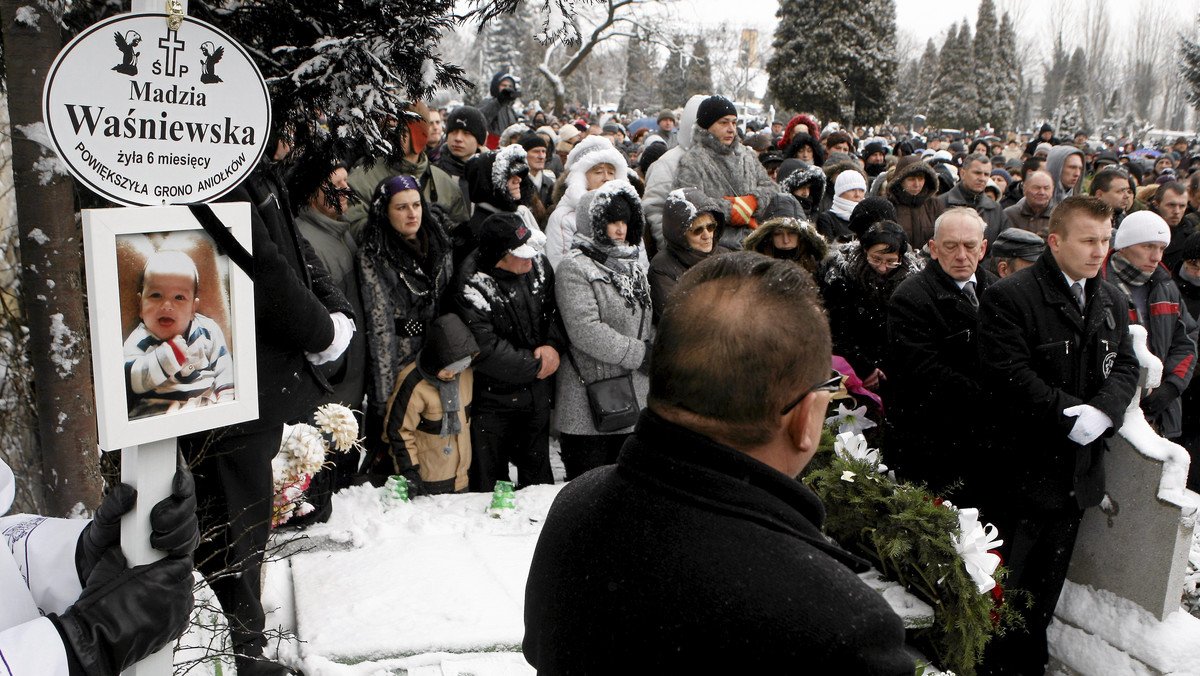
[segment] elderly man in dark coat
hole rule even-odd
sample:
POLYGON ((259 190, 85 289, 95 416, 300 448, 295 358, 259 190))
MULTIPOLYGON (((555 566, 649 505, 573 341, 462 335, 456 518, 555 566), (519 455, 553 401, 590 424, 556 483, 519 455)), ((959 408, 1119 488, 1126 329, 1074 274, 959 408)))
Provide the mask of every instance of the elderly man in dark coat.
POLYGON ((1051 203, 1054 194, 1053 179, 1046 171, 1029 172, 1024 182, 1024 195, 1017 203, 1004 209, 1005 222, 1002 227, 996 230, 989 230, 984 233, 989 242, 995 242, 999 234, 1010 227, 1019 228, 1043 237, 1047 235, 1052 208, 1051 203))
POLYGON ((542 675, 640 673, 776 673, 783 670, 889 676, 912 675, 915 661, 905 653, 903 625, 880 596, 856 578, 862 562, 822 536, 823 505, 809 489, 794 479, 816 452, 830 393, 841 379, 830 379, 831 337, 810 277, 796 265, 750 252, 736 252, 702 261, 685 275, 662 319, 651 362, 651 390, 648 407, 614 465, 595 469, 569 483, 555 500, 538 541, 526 586, 524 656, 542 675))
POLYGON ((891 368, 888 419, 894 435, 888 462, 902 478, 927 484, 934 492, 944 492, 960 478, 965 483, 955 495, 955 501, 965 505, 975 505, 978 501, 962 497, 977 489, 984 476, 978 476, 984 454, 980 453, 978 436, 973 432, 978 423, 973 416, 945 416, 945 412, 955 410, 979 411, 984 409, 979 348, 978 298, 996 278, 978 266, 986 252, 983 221, 973 209, 953 208, 938 218, 929 247, 933 261, 920 272, 903 282, 890 299, 888 317, 889 361, 891 368))
POLYGON ((988 646, 983 674, 1042 674, 1048 657, 1046 632, 1064 582, 1083 509, 1100 503, 1105 494, 1102 439, 1119 429, 1135 392, 1139 371, 1128 331, 1127 301, 1122 291, 1097 277, 1104 263, 1111 234, 1111 208, 1097 198, 1078 196, 1065 199, 1052 214, 1047 251, 1031 266, 995 283, 983 296, 981 307, 981 341, 986 386, 990 394, 990 410, 1006 410, 1008 418, 1002 432, 990 436, 1000 449, 991 467, 993 496, 983 511, 999 528, 1006 545, 1001 550, 1011 571, 1010 586, 1031 592, 1033 605, 1025 614, 1028 633, 1010 632, 988 646))

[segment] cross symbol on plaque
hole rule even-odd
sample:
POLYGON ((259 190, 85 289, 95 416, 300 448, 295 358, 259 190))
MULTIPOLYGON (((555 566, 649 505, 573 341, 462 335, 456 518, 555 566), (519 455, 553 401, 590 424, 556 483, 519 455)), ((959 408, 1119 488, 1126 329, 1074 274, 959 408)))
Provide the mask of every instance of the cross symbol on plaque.
POLYGON ((167 52, 165 70, 165 74, 170 77, 176 77, 176 72, 177 52, 185 48, 186 42, 177 39, 177 31, 169 29, 167 36, 159 39, 158 46, 167 52))

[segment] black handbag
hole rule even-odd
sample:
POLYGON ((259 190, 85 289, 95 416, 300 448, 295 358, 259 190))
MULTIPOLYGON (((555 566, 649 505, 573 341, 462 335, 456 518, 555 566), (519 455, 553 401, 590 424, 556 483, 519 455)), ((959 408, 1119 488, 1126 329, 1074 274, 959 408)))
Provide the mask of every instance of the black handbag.
MULTIPOLYGON (((631 372, 622 375, 599 380, 589 383, 585 380, 568 346, 567 355, 580 381, 584 385, 594 426, 599 433, 609 433, 628 428, 636 423, 640 412, 631 372)), ((643 331, 639 325, 639 341, 643 331)))
POLYGON ((619 376, 598 380, 589 384, 584 381, 585 388, 594 426, 599 433, 615 432, 633 426, 636 422, 640 413, 631 373, 619 376))

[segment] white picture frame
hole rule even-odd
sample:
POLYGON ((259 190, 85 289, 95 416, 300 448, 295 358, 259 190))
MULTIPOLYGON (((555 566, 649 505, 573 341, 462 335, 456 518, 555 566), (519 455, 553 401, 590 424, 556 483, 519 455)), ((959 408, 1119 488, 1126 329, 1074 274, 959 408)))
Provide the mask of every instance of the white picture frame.
MULTIPOLYGON (((253 281, 216 244, 186 206, 83 209, 82 216, 97 423, 101 450, 112 451, 257 419, 258 413, 253 281), (155 261, 184 261, 176 253, 185 252, 195 266, 196 282, 188 327, 218 326, 233 365, 223 362, 220 367, 221 376, 203 391, 166 383, 149 393, 135 394, 126 366, 126 341, 137 331, 131 350, 162 343, 154 333, 171 334, 170 328, 152 331, 140 317, 154 311, 141 303, 142 277, 149 256, 169 251, 173 256, 157 257, 155 261), (232 372, 232 388, 227 379, 232 372)), ((208 205, 237 241, 252 254, 250 208, 248 203, 222 203, 208 205)), ((205 343, 195 342, 195 357, 189 346, 188 363, 178 374, 217 370, 218 331, 205 332, 205 343)), ((169 327, 175 321, 168 318, 160 321, 169 327)))

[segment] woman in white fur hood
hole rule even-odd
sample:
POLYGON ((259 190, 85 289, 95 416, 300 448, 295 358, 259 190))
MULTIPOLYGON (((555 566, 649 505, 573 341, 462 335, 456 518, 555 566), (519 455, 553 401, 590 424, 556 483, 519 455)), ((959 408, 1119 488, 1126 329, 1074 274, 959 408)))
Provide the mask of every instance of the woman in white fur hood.
POLYGON ((545 232, 547 239, 545 253, 554 269, 571 249, 576 231, 576 212, 581 197, 586 193, 597 188, 614 179, 627 179, 628 166, 624 157, 605 137, 591 136, 578 143, 568 155, 565 167, 567 173, 564 179, 566 189, 556 208, 549 218, 545 232))

